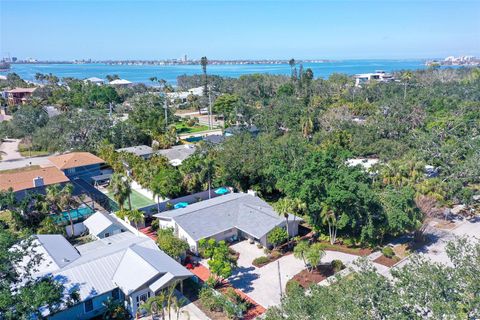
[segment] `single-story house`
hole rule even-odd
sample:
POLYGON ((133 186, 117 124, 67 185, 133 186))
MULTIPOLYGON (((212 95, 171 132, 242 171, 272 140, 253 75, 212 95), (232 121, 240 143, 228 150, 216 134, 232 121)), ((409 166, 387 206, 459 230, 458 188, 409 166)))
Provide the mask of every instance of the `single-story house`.
POLYGON ((7 190, 11 187, 14 192, 36 188, 55 184, 68 182, 69 178, 64 173, 64 172, 55 167, 48 167, 30 170, 27 166, 24 171, 20 171, 11 173, 6 173, 0 174, 0 190, 7 190))
POLYGON ((135 146, 117 149, 116 151, 119 152, 125 152, 134 154, 145 159, 146 159, 150 158, 153 154, 154 152, 152 148, 148 146, 144 145, 138 145, 140 146, 135 146))
POLYGON ((173 146, 172 148, 159 150, 156 153, 166 157, 169 161, 171 165, 176 166, 180 166, 183 161, 189 157, 194 153, 196 149, 195 145, 187 144, 183 145, 173 146))
POLYGON ((90 235, 91 235, 98 239, 106 238, 125 231, 127 230, 117 220, 116 218, 106 213, 101 212, 97 211, 83 222, 84 226, 88 229, 90 235))
MULTIPOLYGON (((268 203, 253 195, 242 193, 233 193, 191 204, 184 208, 161 212, 154 215, 159 221, 160 227, 165 228, 169 227, 174 229, 174 233, 180 238, 185 240, 190 244, 190 249, 194 252, 198 252, 198 241, 202 239, 213 238, 217 240, 251 239, 260 243, 264 246, 268 246, 267 235, 276 227, 286 228, 286 219, 278 214, 268 203)), ((293 215, 289 215, 288 229, 290 236, 296 236, 298 232, 298 226, 302 219, 293 215)))
POLYGON ((178 281, 181 285, 183 280, 193 276, 190 272, 169 256, 159 249, 155 242, 148 237, 135 235, 130 232, 124 232, 108 237, 74 247, 62 235, 36 235, 36 245, 32 250, 43 255, 43 260, 38 267, 34 277, 49 275, 62 282, 67 291, 76 289, 79 295, 79 302, 71 306, 65 306, 57 312, 50 314, 50 310, 42 310, 43 315, 52 320, 75 319, 83 320, 101 316, 104 310, 103 302, 110 298, 122 301, 133 316, 142 302, 155 295, 159 294, 162 290, 178 281))
POLYGON ((114 86, 121 87, 128 87, 133 85, 133 83, 127 80, 123 79, 116 79, 114 80, 109 82, 109 84, 114 86))
POLYGON ((90 82, 91 83, 95 84, 100 85, 104 84, 104 80, 100 78, 96 77, 92 77, 82 80, 86 83, 90 82))
POLYGON ((104 164, 104 160, 88 152, 73 152, 70 153, 54 156, 48 158, 51 163, 64 172, 66 176, 73 180, 79 178, 81 178, 89 183, 91 181, 91 177, 101 175, 101 165, 104 164))

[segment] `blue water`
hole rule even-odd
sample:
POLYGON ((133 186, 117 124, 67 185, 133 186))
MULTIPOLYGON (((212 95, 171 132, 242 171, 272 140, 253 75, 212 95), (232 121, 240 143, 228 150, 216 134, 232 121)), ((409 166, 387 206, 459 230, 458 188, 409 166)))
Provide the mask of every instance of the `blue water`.
MULTIPOLYGON (((80 208, 73 210, 69 211, 73 221, 74 220, 75 221, 79 219, 84 219, 94 213, 94 211, 89 207, 82 207, 84 208, 80 208)), ((53 220, 57 223, 64 223, 69 222, 69 217, 67 212, 63 212, 62 214, 54 215, 53 220)))
MULTIPOLYGON (((150 83, 149 78, 155 76, 160 79, 164 79, 173 84, 176 83, 177 76, 185 74, 190 75, 197 74, 201 74, 202 70, 200 65, 183 65, 163 66, 141 65, 118 65, 96 64, 13 64, 9 72, 15 72, 24 79, 33 81, 35 73, 42 73, 46 74, 51 73, 59 77, 72 77, 82 79, 90 77, 104 78, 108 75, 118 74, 122 78, 133 82, 146 83, 150 83)), ((325 78, 334 73, 344 73, 349 75, 372 72, 379 70, 392 71, 409 69, 411 70, 424 69, 425 65, 423 60, 344 60, 342 61, 320 63, 304 63, 304 69, 308 68, 312 69, 316 78, 320 77, 325 78)), ((290 75, 290 66, 286 64, 231 65, 223 64, 225 65, 208 65, 208 73, 221 76, 234 77, 238 77, 242 75, 256 73, 261 73, 285 75, 290 75)), ((6 74, 6 72, 1 72, 0 74, 6 74)))

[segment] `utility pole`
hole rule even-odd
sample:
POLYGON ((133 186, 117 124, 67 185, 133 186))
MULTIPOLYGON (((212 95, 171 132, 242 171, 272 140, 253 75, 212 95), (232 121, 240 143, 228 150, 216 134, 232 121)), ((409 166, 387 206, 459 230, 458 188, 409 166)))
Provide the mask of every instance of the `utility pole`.
POLYGON ((279 287, 280 297, 281 299, 283 298, 282 283, 281 278, 280 263, 278 259, 277 262, 278 275, 279 283, 279 287))

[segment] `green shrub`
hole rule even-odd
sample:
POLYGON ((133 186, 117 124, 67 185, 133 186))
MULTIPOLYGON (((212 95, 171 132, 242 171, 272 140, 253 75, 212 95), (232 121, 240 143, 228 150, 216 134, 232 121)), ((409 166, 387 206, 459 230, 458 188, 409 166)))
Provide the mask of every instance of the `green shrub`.
POLYGON ((320 241, 329 241, 330 239, 329 235, 324 234, 320 234, 318 238, 320 241))
POLYGON ((159 229, 159 219, 156 219, 152 221, 151 226, 151 230, 156 231, 159 229))
POLYGON ((285 292, 287 296, 296 292, 300 290, 303 290, 302 286, 299 283, 299 282, 293 279, 290 279, 286 284, 285 292))
POLYGON ((218 284, 218 282, 217 278, 213 277, 214 276, 209 276, 209 278, 205 281, 206 285, 212 288, 215 288, 218 284))
POLYGON ((253 260, 252 264, 257 265, 262 265, 267 263, 271 260, 269 258, 265 256, 260 256, 262 257, 258 257, 253 260))
POLYGON ((350 238, 345 238, 347 239, 343 239, 343 243, 344 245, 349 247, 354 246, 355 246, 355 242, 354 239, 350 238))
POLYGON ((390 246, 387 246, 382 249, 382 253, 385 257, 389 258, 393 258, 395 256, 395 252, 393 250, 390 246))
POLYGON ((331 265, 335 273, 340 271, 345 268, 345 267, 342 261, 340 260, 332 260, 331 265))
POLYGON ((273 250, 272 252, 271 250, 270 256, 272 259, 276 259, 280 257, 281 255, 282 257, 282 253, 277 250, 273 250))

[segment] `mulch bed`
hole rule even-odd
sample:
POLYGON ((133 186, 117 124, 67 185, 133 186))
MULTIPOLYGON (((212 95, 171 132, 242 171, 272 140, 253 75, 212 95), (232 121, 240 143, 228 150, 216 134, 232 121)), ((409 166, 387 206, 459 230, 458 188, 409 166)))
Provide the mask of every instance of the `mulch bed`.
POLYGON ((333 268, 329 265, 321 265, 316 269, 311 272, 306 269, 303 270, 299 273, 295 275, 292 279, 298 282, 303 288, 309 288, 312 284, 316 284, 335 274, 334 273, 333 268))
POLYGON ((341 252, 349 254, 351 254, 359 256, 366 256, 370 255, 373 251, 372 250, 368 248, 350 247, 347 246, 342 244, 337 244, 332 245, 328 242, 322 242, 324 241, 320 242, 325 245, 325 250, 341 252))
POLYGON ((379 257, 372 261, 390 268, 391 267, 401 260, 397 257, 389 258, 383 255, 382 255, 379 257))

